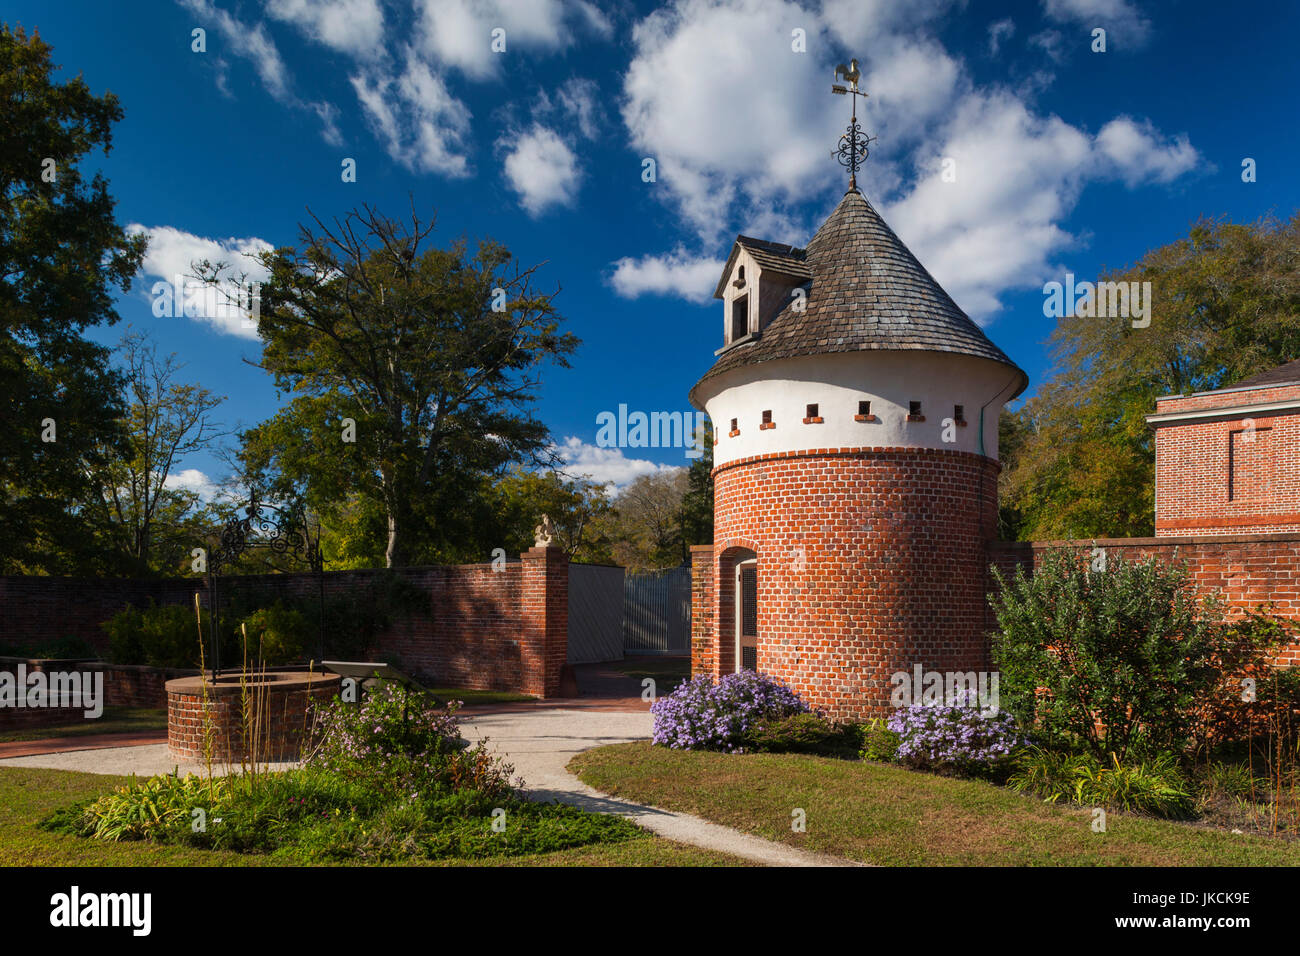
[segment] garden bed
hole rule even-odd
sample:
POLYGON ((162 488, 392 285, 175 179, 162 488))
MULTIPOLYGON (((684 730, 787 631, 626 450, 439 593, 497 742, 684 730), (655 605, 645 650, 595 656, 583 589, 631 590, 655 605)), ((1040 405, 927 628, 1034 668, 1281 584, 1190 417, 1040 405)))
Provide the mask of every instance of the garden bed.
MULTIPOLYGON (((128 785, 130 778, 44 769, 0 767, 0 866, 123 866, 158 867, 229 866, 298 866, 303 862, 287 854, 247 853, 143 841, 105 842, 42 829, 39 823, 61 808, 92 800, 111 789, 128 785)), ((745 860, 659 838, 639 829, 625 842, 596 844, 538 853, 473 857, 449 855, 434 859, 402 860, 402 865, 443 866, 724 866, 748 865, 745 860)), ((374 861, 342 858, 328 865, 365 865, 374 861)))

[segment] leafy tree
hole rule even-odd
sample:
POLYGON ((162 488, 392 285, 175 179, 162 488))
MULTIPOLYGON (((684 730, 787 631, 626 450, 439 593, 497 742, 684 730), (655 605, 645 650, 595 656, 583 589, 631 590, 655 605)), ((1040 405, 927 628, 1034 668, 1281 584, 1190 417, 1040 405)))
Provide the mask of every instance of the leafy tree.
POLYGON ((598 529, 611 510, 604 486, 584 478, 570 479, 555 471, 538 472, 515 468, 495 485, 500 501, 497 511, 504 524, 505 535, 501 545, 511 557, 533 546, 535 529, 543 514, 549 516, 554 528, 555 544, 563 549, 572 561, 605 562, 610 560, 608 545, 598 529))
MULTIPOLYGON (((243 459, 249 476, 278 498, 301 496, 329 523, 346 507, 368 520, 374 508, 383 510, 386 566, 403 566, 414 559, 435 560, 455 542, 448 532, 471 523, 464 506, 477 500, 484 479, 519 461, 548 462, 547 428, 530 413, 544 363, 565 365, 578 340, 563 332, 550 295, 533 289, 536 267, 521 270, 503 245, 485 240, 471 252, 463 240, 441 249, 424 244, 433 228, 413 214, 408 227, 367 208, 326 225, 316 218, 302 228, 299 248, 282 248, 259 256, 270 277, 261 290, 259 332, 265 344, 262 365, 293 399, 277 415, 244 434, 243 459)), ((200 263, 198 275, 217 286, 227 277, 225 264, 200 263)))
POLYGON ((613 500, 614 515, 606 533, 612 542, 611 551, 616 562, 633 570, 676 567, 687 559, 682 534, 682 508, 689 486, 688 469, 678 468, 639 476, 613 500))
POLYGON ((158 571, 175 572, 194 546, 196 530, 208 518, 196 491, 168 486, 176 465, 188 455, 202 451, 227 434, 211 415, 224 399, 199 386, 177 383, 174 376, 181 367, 174 355, 161 358, 146 336, 136 333, 125 335, 121 347, 129 406, 124 453, 110 458, 97 475, 98 488, 85 510, 88 521, 111 546, 125 568, 135 575, 158 571))
POLYGON ((1102 275, 1104 281, 1151 282, 1152 297, 1149 327, 1133 328, 1131 319, 1068 316, 1060 319, 1050 339, 1057 372, 1003 427, 1003 511, 1021 537, 1035 539, 1151 535, 1154 516, 1154 451, 1146 419, 1158 396, 1218 388, 1300 357, 1300 212, 1287 221, 1265 219, 1251 225, 1201 219, 1185 238, 1147 253, 1135 266, 1102 275))
POLYGON ((60 572, 112 570, 83 528, 74 504, 94 488, 91 476, 121 439, 119 381, 108 369, 108 350, 81 337, 86 327, 117 322, 112 288, 126 290, 143 257, 145 239, 129 236, 116 221, 106 179, 97 173, 88 182, 78 166, 91 151, 111 149, 111 127, 123 114, 114 95, 94 96, 81 76, 59 84, 52 79, 51 48, 36 35, 0 25, 0 407, 5 408, 6 426, 0 432, 0 572, 60 572))
POLYGON ((680 522, 684 561, 689 561, 689 546, 699 544, 713 544, 714 509, 713 460, 713 428, 706 426, 701 437, 703 442, 702 456, 693 461, 687 471, 687 490, 682 500, 680 522))

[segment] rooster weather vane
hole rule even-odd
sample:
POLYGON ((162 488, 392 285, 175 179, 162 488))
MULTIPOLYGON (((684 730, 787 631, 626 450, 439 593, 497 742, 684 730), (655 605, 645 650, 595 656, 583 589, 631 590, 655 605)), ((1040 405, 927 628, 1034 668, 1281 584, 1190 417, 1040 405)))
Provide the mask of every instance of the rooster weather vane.
POLYGON ((835 69, 835 78, 844 80, 847 85, 837 83, 832 85, 832 93, 839 95, 849 95, 853 97, 851 121, 845 134, 840 137, 838 149, 831 154, 837 156, 839 163, 850 171, 849 191, 857 191, 856 172, 865 162, 869 154, 869 144, 877 138, 866 136, 857 121, 856 114, 856 98, 860 96, 865 98, 868 94, 858 89, 860 72, 857 59, 851 59, 848 65, 840 64, 835 69))

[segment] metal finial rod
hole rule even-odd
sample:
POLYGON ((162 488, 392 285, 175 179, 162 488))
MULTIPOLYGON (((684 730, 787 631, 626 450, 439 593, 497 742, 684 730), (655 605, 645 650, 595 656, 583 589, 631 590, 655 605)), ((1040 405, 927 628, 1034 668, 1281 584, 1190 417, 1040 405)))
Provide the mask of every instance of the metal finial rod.
POLYGON ((856 99, 860 96, 865 98, 868 94, 857 89, 860 75, 857 59, 852 59, 849 65, 842 64, 836 67, 835 74, 836 78, 843 78, 848 85, 832 84, 832 92, 838 95, 850 95, 852 99, 851 121, 845 134, 841 136, 838 149, 831 154, 838 155, 838 161, 850 171, 849 191, 857 191, 856 172, 864 163, 869 154, 869 145, 875 138, 864 135, 856 117, 856 99))

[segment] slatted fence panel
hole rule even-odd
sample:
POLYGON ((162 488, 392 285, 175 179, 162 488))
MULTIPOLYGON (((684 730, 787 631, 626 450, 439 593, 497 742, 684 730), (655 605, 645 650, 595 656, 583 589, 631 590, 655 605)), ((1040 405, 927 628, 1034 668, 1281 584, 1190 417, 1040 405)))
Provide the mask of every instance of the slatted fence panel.
POLYGON ((569 568, 568 628, 568 648, 567 661, 573 665, 623 659, 624 568, 570 563, 569 568))
POLYGON ((623 642, 625 653, 632 654, 683 655, 690 653, 691 575, 688 566, 667 571, 628 573, 624 581, 623 642))

